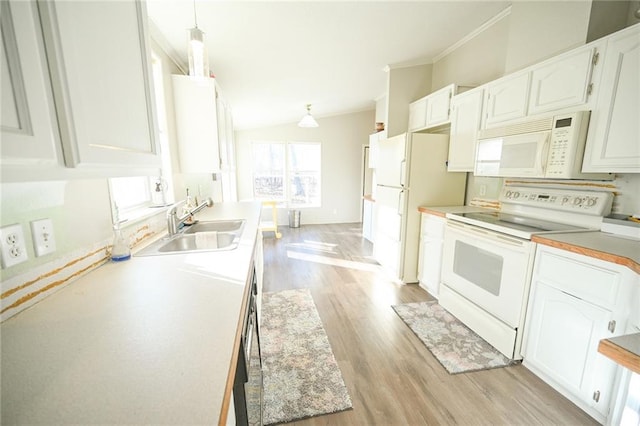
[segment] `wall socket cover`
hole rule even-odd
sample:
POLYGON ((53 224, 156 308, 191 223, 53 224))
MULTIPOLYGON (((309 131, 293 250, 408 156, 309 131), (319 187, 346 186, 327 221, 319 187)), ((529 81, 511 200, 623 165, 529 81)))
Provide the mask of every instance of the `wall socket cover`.
POLYGON ((37 257, 54 252, 56 249, 56 244, 53 229, 53 224, 51 219, 43 219, 30 222, 31 226, 33 245, 37 257))
POLYGON ((0 245, 1 263, 3 268, 7 268, 14 265, 24 262, 28 259, 25 240, 23 230, 21 224, 15 224, 0 228, 0 245))

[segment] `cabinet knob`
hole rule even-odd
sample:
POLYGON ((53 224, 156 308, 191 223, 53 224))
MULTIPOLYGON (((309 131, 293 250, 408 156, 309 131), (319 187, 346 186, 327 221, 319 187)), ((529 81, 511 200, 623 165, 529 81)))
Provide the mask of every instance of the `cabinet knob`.
POLYGON ((599 402, 600 396, 600 391, 598 390, 593 393, 593 399, 595 402, 599 402))
POLYGON ((616 321, 614 320, 612 320, 608 322, 608 327, 607 327, 610 332, 613 333, 615 332, 616 325, 616 321))

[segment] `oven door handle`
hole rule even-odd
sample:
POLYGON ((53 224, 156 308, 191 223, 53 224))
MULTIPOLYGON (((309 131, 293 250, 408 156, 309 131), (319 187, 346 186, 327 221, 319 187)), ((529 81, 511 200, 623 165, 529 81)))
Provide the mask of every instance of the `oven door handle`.
POLYGON ((517 247, 522 247, 525 245, 525 241, 520 239, 501 234, 496 232, 473 226, 469 226, 453 221, 449 221, 446 225, 451 227, 454 232, 466 233, 472 236, 480 237, 501 243, 517 247))

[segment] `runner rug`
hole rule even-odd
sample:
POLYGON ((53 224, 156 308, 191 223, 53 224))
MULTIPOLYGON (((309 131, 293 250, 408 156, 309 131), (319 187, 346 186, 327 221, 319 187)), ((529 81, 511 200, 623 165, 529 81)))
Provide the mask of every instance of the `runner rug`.
POLYGON ((455 374, 508 366, 515 363, 503 355, 443 308, 436 302, 419 302, 392 306, 394 310, 431 352, 446 370, 451 374, 455 374))
POLYGON ((309 289, 300 289, 263 294, 262 303, 262 314, 260 332, 264 390, 263 399, 263 421, 265 425, 288 422, 299 419, 346 410, 352 407, 352 403, 309 289))

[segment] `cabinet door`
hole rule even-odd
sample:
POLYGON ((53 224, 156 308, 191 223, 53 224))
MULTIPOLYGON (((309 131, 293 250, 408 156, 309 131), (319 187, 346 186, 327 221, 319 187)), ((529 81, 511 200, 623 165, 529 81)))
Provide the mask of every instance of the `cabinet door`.
POLYGON ((608 38, 603 65, 602 75, 595 108, 592 112, 582 172, 603 172, 636 173, 640 172, 640 106, 640 35, 640 25, 635 25, 608 38))
POLYGON ((379 154, 379 141, 385 139, 387 134, 385 130, 380 132, 369 135, 369 147, 368 168, 376 168, 378 160, 379 154))
POLYGON ((454 85, 450 85, 435 92, 428 96, 427 101, 426 118, 425 127, 431 127, 449 122, 450 118, 450 104, 454 89, 454 85))
POLYGON ((534 280, 533 287, 532 302, 529 307, 524 358, 526 362, 550 377, 588 406, 592 407, 605 417, 608 410, 616 365, 597 352, 598 340, 612 336, 607 328, 612 316, 611 312, 583 301, 548 285, 541 281, 534 280))
POLYGON ((416 130, 423 129, 426 125, 427 103, 427 97, 418 100, 409 104, 409 130, 413 131, 416 130))
POLYGON ((486 86, 485 97, 485 118, 484 127, 491 127, 504 122, 521 118, 526 116, 530 83, 530 72, 524 72, 508 76, 491 83, 486 86))
POLYGON ((483 90, 474 90, 453 97, 451 104, 451 128, 449 145, 448 162, 447 170, 451 172, 473 172, 475 164, 476 144, 477 136, 480 126, 482 110, 483 90))
POLYGON ((55 114, 47 101, 51 96, 42 39, 35 4, 31 2, 17 1, 1 1, 0 25, 2 36, 2 77, 0 81, 2 85, 1 133, 0 156, 3 181, 11 180, 7 174, 12 174, 25 166, 58 165, 57 139, 55 135, 55 114))
POLYGON ((567 54, 532 68, 531 75, 531 89, 528 114, 533 115, 587 103, 588 90, 591 79, 593 60, 596 50, 593 46, 588 48, 575 50, 567 54))
POLYGON ((157 149, 157 133, 146 27, 147 14, 143 2, 131 0, 123 0, 114 2, 98 1, 76 1, 55 0, 38 2, 47 53, 66 164, 71 167, 92 165, 141 166, 159 166, 160 160, 157 149))
POLYGON ((174 102, 181 171, 185 173, 208 173, 220 171, 220 159, 217 102, 215 80, 210 78, 196 78, 179 75, 172 75, 174 95, 174 102))

